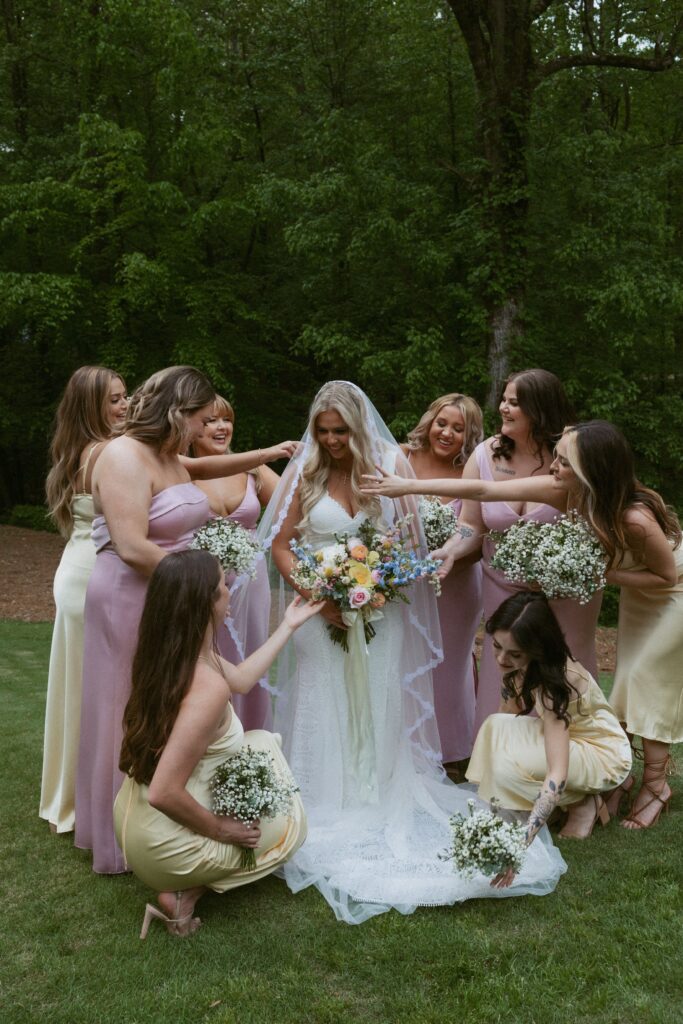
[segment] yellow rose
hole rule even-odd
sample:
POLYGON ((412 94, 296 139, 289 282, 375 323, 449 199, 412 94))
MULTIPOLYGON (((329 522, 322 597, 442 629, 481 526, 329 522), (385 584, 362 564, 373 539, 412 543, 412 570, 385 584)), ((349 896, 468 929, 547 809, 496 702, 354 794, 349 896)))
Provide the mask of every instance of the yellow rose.
POLYGON ((380 558, 379 554, 375 551, 371 551, 368 555, 367 560, 368 565, 373 566, 378 563, 380 558))
POLYGON ((351 579, 362 586, 366 586, 372 582, 371 573, 367 566, 354 560, 350 560, 348 564, 348 574, 351 579))

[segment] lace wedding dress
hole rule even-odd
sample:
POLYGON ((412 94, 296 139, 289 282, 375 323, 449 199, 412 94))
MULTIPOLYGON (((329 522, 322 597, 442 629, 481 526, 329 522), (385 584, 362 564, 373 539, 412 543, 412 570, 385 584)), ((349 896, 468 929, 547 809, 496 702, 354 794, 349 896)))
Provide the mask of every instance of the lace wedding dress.
MULTIPOLYGON (((287 758, 299 786, 308 818, 308 839, 294 857, 279 870, 294 893, 309 885, 317 886, 340 920, 357 924, 392 907, 407 915, 420 905, 446 905, 477 897, 497 897, 549 893, 567 867, 545 828, 529 848, 524 865, 510 889, 492 889, 487 878, 462 879, 438 855, 450 844, 449 816, 458 811, 465 813, 472 790, 452 784, 420 743, 417 716, 433 721, 433 707, 426 707, 423 693, 411 693, 411 677, 427 668, 416 664, 415 652, 425 645, 420 622, 409 606, 396 602, 385 607, 382 620, 374 623, 377 633, 368 646, 368 697, 371 727, 359 752, 357 723, 350 711, 345 652, 330 639, 326 623, 320 616, 309 621, 295 634, 291 684, 286 698, 276 702, 276 726, 284 735, 287 758)), ((353 533, 364 519, 364 512, 352 517, 326 493, 309 514, 309 528, 304 540, 318 547, 335 542, 336 533, 353 533)), ((412 587, 413 592, 429 585, 422 581, 412 587)), ((410 595, 417 604, 420 595, 410 595)))

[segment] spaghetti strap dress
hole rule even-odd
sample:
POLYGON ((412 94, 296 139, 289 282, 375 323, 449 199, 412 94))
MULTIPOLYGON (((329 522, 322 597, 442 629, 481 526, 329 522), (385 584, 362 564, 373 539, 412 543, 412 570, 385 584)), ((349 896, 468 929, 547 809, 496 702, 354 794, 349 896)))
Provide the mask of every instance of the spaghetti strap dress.
MULTIPOLYGON (((260 822, 261 838, 256 851, 256 868, 249 872, 240 867, 242 849, 238 846, 209 839, 181 825, 150 805, 147 787, 126 776, 115 802, 114 817, 116 836, 125 856, 125 862, 139 879, 156 891, 172 891, 204 886, 219 893, 256 881, 273 872, 290 858, 302 844, 306 836, 306 820, 301 799, 296 793, 288 812, 260 822)), ((211 808, 210 781, 217 767, 239 751, 244 745, 271 753, 277 772, 291 781, 291 773, 276 736, 263 730, 245 732, 238 717, 233 711, 225 733, 209 747, 194 769, 186 785, 187 792, 204 807, 211 808)))
MULTIPOLYGON (((444 762, 460 761, 470 756, 474 739, 476 662, 473 654, 475 636, 482 617, 482 564, 477 563, 457 572, 457 567, 442 581, 442 590, 437 603, 442 639, 444 660, 432 671, 435 711, 444 762)), ((449 503, 455 514, 459 516, 462 504, 459 498, 449 503)))
MULTIPOLYGON (((577 600, 565 598, 550 601, 550 605, 564 634, 573 659, 584 665, 593 677, 597 677, 597 657, 595 643, 597 621, 602 601, 602 591, 598 591, 587 604, 581 605, 577 600)), ((501 674, 494 656, 491 636, 485 635, 479 669, 475 725, 475 732, 489 715, 497 711, 500 702, 501 674)), ((492 568, 490 563, 495 551, 495 544, 491 537, 485 535, 482 552, 483 590, 483 619, 487 620, 507 597, 527 588, 522 584, 511 582, 500 572, 492 568)), ((487 531, 503 532, 520 520, 546 523, 555 521, 562 514, 551 506, 543 504, 534 506, 521 515, 504 502, 481 502, 482 518, 487 531)), ((488 443, 483 441, 476 449, 476 458, 481 480, 493 480, 488 443)))
MULTIPOLYGON (((230 573, 225 579, 233 593, 236 587, 248 586, 253 597, 241 607, 234 620, 230 608, 224 624, 218 631, 217 640, 220 654, 233 665, 242 661, 265 643, 269 635, 270 589, 265 561, 258 560, 256 578, 241 577, 237 580, 230 573)), ((233 708, 239 717, 245 729, 270 729, 272 725, 271 697, 267 689, 267 676, 247 694, 234 694, 232 698, 233 708)), ((254 474, 248 474, 246 488, 242 503, 226 518, 237 523, 254 535, 261 510, 254 474)))
MULTIPOLYGON (((537 700, 534 707, 538 717, 500 713, 489 716, 479 731, 467 772, 467 780, 478 784, 478 797, 487 801, 496 798, 505 809, 531 810, 547 773, 547 764, 544 742, 544 718, 551 713, 537 700)), ((561 807, 580 801, 586 794, 596 794, 613 788, 625 780, 631 768, 631 752, 628 739, 615 714, 591 674, 575 661, 568 666, 568 679, 581 693, 570 701, 567 710, 569 717, 569 762, 566 787, 559 802, 561 807)))
MULTIPOLYGON (((130 693, 132 661, 137 644, 138 630, 149 579, 126 564, 115 552, 104 517, 98 515, 93 522, 93 539, 97 554, 86 596, 81 728, 76 783, 75 819, 75 846, 93 851, 93 871, 100 873, 119 873, 126 870, 123 856, 114 836, 112 812, 114 800, 124 777, 118 767, 122 738, 124 710, 130 693)), ((191 482, 169 486, 153 496, 149 511, 148 539, 169 553, 187 548, 196 529, 208 520, 210 512, 207 496, 191 482)))
MULTIPOLYGON (((677 571, 677 582, 671 586, 644 589, 623 586, 620 592, 615 679, 609 701, 629 733, 667 744, 683 742, 683 543, 674 552, 677 571)), ((627 553, 622 567, 636 571, 644 568, 627 553)))

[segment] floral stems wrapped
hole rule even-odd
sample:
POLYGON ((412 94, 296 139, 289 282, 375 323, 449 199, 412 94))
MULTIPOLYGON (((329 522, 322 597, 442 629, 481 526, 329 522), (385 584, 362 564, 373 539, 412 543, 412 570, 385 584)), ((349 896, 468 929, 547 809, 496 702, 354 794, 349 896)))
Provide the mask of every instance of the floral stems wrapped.
MULTIPOLYGON (((239 752, 217 767, 210 784, 213 801, 213 809, 216 814, 233 817, 245 824, 250 825, 261 819, 274 817, 279 813, 287 813, 291 806, 293 796, 299 789, 291 779, 284 778, 277 770, 272 755, 266 751, 259 751, 246 744, 239 752)), ((256 855, 254 849, 243 848, 240 863, 242 870, 251 871, 256 868, 256 855)))
POLYGON ((218 558, 225 572, 233 572, 237 576, 245 574, 254 578, 256 574, 256 557, 261 549, 250 533, 239 524, 227 518, 219 517, 210 520, 195 533, 190 547, 194 549, 207 550, 218 558))
MULTIPOLYGON (((309 591, 313 600, 332 599, 344 613, 358 612, 363 618, 366 644, 376 635, 372 620, 381 617, 380 609, 387 603, 399 599, 409 603, 403 590, 416 580, 426 576, 438 588, 437 570, 440 563, 431 559, 420 558, 413 549, 408 526, 412 516, 407 516, 382 532, 369 520, 362 522, 356 535, 336 534, 336 543, 317 549, 293 540, 290 545, 297 561, 290 577, 295 585, 309 591)), ((346 632, 338 627, 328 626, 332 639, 348 651, 346 632)))
POLYGON ((505 821, 499 816, 497 801, 491 800, 491 811, 484 808, 475 810, 475 801, 471 798, 468 802, 468 815, 456 814, 450 818, 452 835, 450 848, 439 854, 440 859, 453 861, 454 870, 467 879, 479 873, 489 877, 510 870, 517 874, 522 865, 527 847, 527 830, 525 825, 505 821))
POLYGON ((496 550, 491 562, 492 567, 502 572, 512 582, 538 585, 549 599, 572 598, 585 605, 597 591, 606 585, 605 573, 607 564, 606 554, 585 519, 574 512, 561 516, 554 524, 520 520, 503 533, 492 532, 490 536, 496 543, 496 550))

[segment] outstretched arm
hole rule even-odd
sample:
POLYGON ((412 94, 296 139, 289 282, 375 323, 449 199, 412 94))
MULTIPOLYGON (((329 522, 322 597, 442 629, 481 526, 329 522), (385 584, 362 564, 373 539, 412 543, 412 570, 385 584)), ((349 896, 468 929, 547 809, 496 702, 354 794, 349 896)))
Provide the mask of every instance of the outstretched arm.
MULTIPOLYGON (((366 475, 362 492, 392 497, 397 497, 406 494, 440 495, 482 502, 510 502, 525 501, 542 504, 548 504, 562 509, 566 507, 566 494, 557 488, 551 475, 524 478, 517 480, 495 481, 481 480, 478 475, 472 476, 465 471, 460 479, 451 478, 427 480, 414 478, 410 479, 388 473, 378 466, 378 476, 366 475)), ((469 466, 474 457, 467 461, 469 466)))
POLYGON ((189 473, 191 478, 204 480, 239 474, 256 468, 267 463, 282 459, 290 459, 297 449, 297 442, 287 441, 278 445, 243 453, 233 453, 195 458, 184 456, 179 456, 181 462, 189 473))
MULTIPOLYGON (((566 787, 569 763, 569 733, 563 721, 555 716, 549 709, 543 719, 544 740, 547 766, 546 776, 530 813, 527 827, 526 844, 530 844, 541 829, 548 821, 553 811, 558 805, 566 787)), ((497 888, 505 888, 512 884, 515 874, 511 868, 493 878, 490 885, 497 888)))

